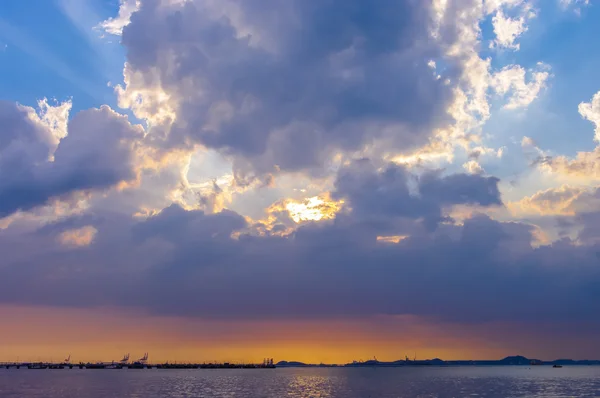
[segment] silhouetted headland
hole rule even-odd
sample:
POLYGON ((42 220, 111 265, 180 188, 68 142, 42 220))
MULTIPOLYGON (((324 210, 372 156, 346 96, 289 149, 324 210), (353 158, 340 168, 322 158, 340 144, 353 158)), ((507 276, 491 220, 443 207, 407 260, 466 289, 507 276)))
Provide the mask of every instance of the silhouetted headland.
POLYGON ((519 355, 515 356, 509 356, 499 360, 443 360, 438 358, 421 360, 411 359, 398 360, 389 362, 379 361, 376 359, 364 361, 355 361, 341 365, 331 364, 309 364, 293 361, 281 361, 275 364, 278 367, 394 367, 417 366, 508 366, 565 365, 600 365, 600 360, 583 360, 561 359, 550 361, 544 361, 537 359, 532 359, 519 355))

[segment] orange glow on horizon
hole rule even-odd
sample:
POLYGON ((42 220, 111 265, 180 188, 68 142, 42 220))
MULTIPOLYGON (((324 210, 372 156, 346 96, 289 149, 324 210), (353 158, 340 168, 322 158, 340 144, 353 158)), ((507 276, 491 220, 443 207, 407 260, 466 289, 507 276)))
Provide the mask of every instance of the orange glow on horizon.
MULTIPOLYGON (((556 350, 555 341, 545 341, 534 331, 529 335, 518 326, 441 324, 410 316, 378 316, 356 319, 291 320, 206 320, 194 318, 163 317, 106 309, 70 309, 0 306, 0 327, 3 332, 0 361, 61 361, 70 354, 74 363, 118 360, 126 353, 131 353, 131 358, 136 359, 149 352, 151 362, 220 362, 260 363, 266 357, 310 363, 345 363, 357 360, 377 359, 383 361, 403 359, 405 355, 422 359, 438 357, 444 359, 495 359, 514 354, 532 355, 545 359, 553 355, 544 353, 551 347, 556 350)), ((570 353, 578 347, 585 350, 586 340, 571 344, 570 353)))

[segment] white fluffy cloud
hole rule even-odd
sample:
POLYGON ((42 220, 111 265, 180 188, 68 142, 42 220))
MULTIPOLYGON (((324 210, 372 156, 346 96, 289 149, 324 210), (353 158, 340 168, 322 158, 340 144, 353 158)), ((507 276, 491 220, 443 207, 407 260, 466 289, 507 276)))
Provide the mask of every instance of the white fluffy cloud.
POLYGON ((512 65, 504 67, 503 69, 493 74, 491 81, 491 86, 496 93, 502 96, 506 96, 508 100, 504 107, 507 109, 516 109, 526 107, 536 99, 541 91, 546 87, 547 81, 551 75, 549 71, 549 66, 539 62, 535 68, 527 71, 522 67, 518 65, 512 65))
POLYGON ((463 164, 463 167, 468 173, 473 174, 483 174, 485 171, 478 161, 474 160, 469 160, 469 161, 463 164))
POLYGON ((51 147, 51 156, 52 156, 61 139, 65 138, 67 135, 67 128, 69 116, 72 107, 72 103, 70 100, 54 105, 50 104, 46 98, 38 101, 38 110, 28 107, 22 107, 22 109, 26 109, 31 120, 47 129, 51 132, 52 142, 50 143, 51 147))
POLYGON ((117 17, 112 17, 102 22, 98 27, 100 29, 109 34, 114 35, 121 35, 123 28, 129 24, 131 16, 139 9, 140 4, 141 0, 120 0, 120 5, 117 17))
POLYGON ((514 18, 506 15, 502 9, 498 10, 492 19, 492 22, 496 38, 491 45, 492 47, 496 46, 500 48, 506 48, 516 50, 520 50, 520 44, 516 42, 519 37, 528 30, 527 23, 531 18, 535 17, 535 13, 528 7, 524 7, 519 16, 514 18))
POLYGON ((582 117, 588 120, 594 124, 595 128, 595 133, 594 140, 600 143, 600 91, 594 95, 592 99, 589 103, 583 102, 579 104, 578 110, 582 117))
POLYGON ((541 168, 557 174, 585 181, 597 181, 600 177, 600 92, 595 94, 590 102, 584 102, 580 103, 578 109, 581 116, 594 124, 595 129, 594 140, 599 144, 591 151, 580 151, 573 157, 561 155, 553 156, 548 155, 541 151, 538 163, 541 168))
MULTIPOLYGON (((523 66, 512 64, 498 70, 493 66, 492 57, 485 58, 480 54, 482 34, 481 22, 491 17, 492 21, 495 26, 494 46, 519 47, 518 38, 527 31, 527 22, 535 16, 531 3, 523 0, 492 0, 452 3, 442 0, 438 0, 433 3, 434 21, 443 21, 452 20, 459 34, 454 42, 447 48, 448 54, 462 58, 462 74, 453 82, 448 81, 454 88, 454 98, 447 110, 454 120, 453 124, 437 131, 435 135, 428 146, 407 156, 398 156, 397 159, 416 159, 420 161, 430 159, 441 159, 453 161, 455 146, 470 152, 474 147, 481 147, 483 127, 491 115, 490 92, 499 94, 507 100, 505 107, 511 109, 526 107, 535 99, 546 84, 549 74, 549 67, 539 64, 527 72, 523 66)), ((439 65, 435 63, 434 75, 438 73, 439 65)), ((437 29, 433 29, 433 36, 441 34, 437 29)), ((441 22, 435 22, 433 26, 437 28, 441 22)))

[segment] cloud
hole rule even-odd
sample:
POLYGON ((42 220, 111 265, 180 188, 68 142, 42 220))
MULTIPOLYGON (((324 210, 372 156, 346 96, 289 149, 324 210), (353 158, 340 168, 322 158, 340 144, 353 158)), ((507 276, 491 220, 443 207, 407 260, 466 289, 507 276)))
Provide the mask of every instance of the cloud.
MULTIPOLYGON (((345 316, 387 313, 410 313, 440 316, 439 312, 430 308, 429 301, 414 306, 390 305, 390 296, 393 303, 403 303, 408 280, 416 278, 417 283, 437 283, 415 273, 410 264, 428 263, 435 266, 426 272, 436 272, 440 264, 421 257, 438 250, 448 250, 445 246, 464 235, 464 249, 474 246, 483 257, 485 251, 514 241, 516 246, 500 252, 515 252, 527 247, 529 226, 503 225, 488 219, 466 221, 464 227, 454 225, 450 219, 439 225, 444 213, 443 208, 457 204, 501 205, 496 178, 428 171, 416 176, 403 167, 392 164, 379 168, 367 160, 349 164, 340 170, 331 198, 323 197, 324 204, 315 204, 320 212, 334 210, 329 204, 344 199, 344 208, 318 221, 306 220, 284 235, 279 233, 275 224, 270 233, 256 235, 247 219, 229 210, 211 214, 174 205, 140 219, 133 219, 125 214, 95 207, 93 214, 52 223, 33 235, 38 242, 26 258, 13 258, 0 272, 0 302, 10 300, 12 285, 32 292, 24 301, 30 304, 53 297, 52 305, 70 305, 71 301, 54 292, 65 291, 79 295, 78 306, 135 306, 154 313, 223 318, 255 317, 266 318, 345 316), (363 282, 374 295, 367 300, 353 294, 363 282), (333 285, 336 299, 324 305, 315 305, 330 293, 333 285), (60 249, 51 244, 57 238, 68 245, 60 249), (491 243, 473 241, 484 238, 486 231, 490 231, 491 243), (301 292, 310 286, 312 294, 300 300, 301 292), (41 283, 45 286, 43 293, 29 287, 41 283), (35 258, 45 258, 44 267, 38 267, 35 258), (398 260, 407 264, 407 268, 395 269, 398 260), (16 268, 10 265, 25 261, 27 265, 16 268), (484 232, 469 232, 475 225, 484 232), (518 231, 517 239, 510 236, 513 230, 518 231), (161 291, 160 300, 156 299, 155 291, 161 291), (422 220, 432 221, 423 227, 422 220), (216 303, 211 297, 221 297, 216 303), (375 267, 364 268, 371 262, 375 267)), ((18 237, 19 231, 8 228, 0 239, 0 249, 18 237)), ((447 266, 454 267, 462 262, 462 255, 449 256, 447 266)), ((283 204, 280 209, 291 218, 297 211, 283 204)), ((315 211, 314 201, 307 201, 306 210, 315 211)), ((447 313, 449 318, 464 317, 456 313, 447 313)), ((482 315, 467 314, 477 320, 482 315)))
POLYGON ((341 202, 332 201, 328 196, 322 197, 315 196, 315 197, 308 198, 301 202, 290 200, 285 202, 285 208, 289 213, 290 217, 296 222, 307 221, 317 221, 334 218, 336 213, 340 210, 341 205, 343 205, 343 201, 341 202))
MULTIPOLYGON (((543 169, 561 175, 573 177, 584 180, 597 180, 600 176, 600 145, 593 149, 595 150, 578 152, 574 158, 562 155, 554 156, 542 154, 536 163, 543 169)), ((597 92, 589 103, 584 102, 580 103, 578 109, 581 116, 594 124, 595 128, 594 140, 599 143, 600 137, 600 92, 597 92)))
POLYGON ((198 144, 218 150, 232 158, 237 169, 253 169, 259 174, 322 168, 336 153, 359 151, 377 140, 384 140, 388 146, 401 149, 416 148, 425 143, 435 128, 451 122, 446 110, 454 95, 452 87, 432 74, 428 63, 431 59, 445 58, 444 78, 451 78, 460 72, 462 60, 446 55, 445 47, 458 36, 449 20, 440 22, 445 34, 434 40, 430 36, 430 10, 425 3, 406 1, 374 3, 361 0, 353 1, 268 3, 237 1, 215 2, 190 1, 182 2, 151 1, 143 3, 123 31, 122 41, 127 50, 126 85, 117 89, 121 105, 129 104, 138 117, 153 118, 154 127, 149 133, 162 148, 185 147, 198 144), (268 6, 270 14, 258 12, 268 6), (156 118, 162 112, 169 117, 156 118))
MULTIPOLYGON (((482 133, 485 124, 491 115, 490 93, 495 92, 508 100, 505 108, 512 109, 528 106, 532 102, 547 78, 543 75, 536 75, 538 82, 526 82, 534 78, 522 77, 523 82, 515 82, 514 87, 509 83, 503 93, 498 81, 503 75, 503 69, 497 70, 497 61, 481 52, 482 26, 489 19, 496 21, 495 46, 500 41, 507 46, 518 47, 518 37, 527 30, 526 22, 535 16, 530 2, 521 0, 509 0, 475 1, 450 3, 442 0, 437 0, 432 3, 434 25, 432 34, 435 38, 441 35, 438 24, 451 21, 458 34, 446 50, 447 55, 460 58, 462 67, 460 74, 453 81, 451 77, 443 81, 453 87, 455 96, 447 109, 455 122, 438 129, 426 147, 396 156, 400 159, 406 159, 413 163, 421 164, 426 162, 429 166, 440 167, 444 161, 449 163, 453 162, 456 149, 471 152, 473 146, 479 147, 486 138, 482 133), (517 21, 517 30, 513 25, 512 21, 517 21)), ((434 61, 435 65, 434 74, 438 79, 445 79, 439 72, 442 64, 434 61)), ((532 75, 548 68, 539 64, 530 71, 532 75)), ((525 69, 520 65, 503 65, 507 69, 525 69)))
MULTIPOLYGON (((490 116, 489 93, 491 87, 508 99, 507 108, 525 107, 535 99, 547 79, 545 66, 537 66, 522 76, 522 81, 493 70, 491 59, 480 58, 481 22, 491 15, 507 15, 513 11, 529 18, 532 8, 524 1, 460 2, 450 5, 440 1, 415 3, 407 1, 387 2, 374 6, 362 0, 347 2, 293 2, 286 4, 231 0, 220 2, 195 0, 189 1, 156 1, 142 3, 123 31, 123 44, 127 50, 127 62, 124 69, 124 84, 116 87, 120 106, 132 109, 136 116, 149 122, 148 141, 161 150, 208 148, 219 152, 233 164, 234 175, 249 179, 299 172, 319 177, 330 174, 339 158, 382 157, 408 163, 439 167, 453 159, 455 147, 481 146, 481 127, 490 116), (334 24, 325 29, 321 20, 329 15, 334 24), (267 3, 272 14, 259 12, 267 3)), ((516 71, 522 66, 510 65, 516 71)))
POLYGON ((7 102, 0 102, 0 119, 2 123, 2 136, 0 143, 0 218, 9 215, 19 210, 28 210, 46 203, 51 199, 83 190, 111 188, 122 182, 130 181, 136 178, 134 159, 136 141, 144 135, 141 126, 131 126, 126 117, 116 113, 106 106, 78 113, 68 124, 68 134, 64 137, 64 117, 68 109, 60 108, 61 116, 57 117, 45 107, 38 116, 32 108, 23 107, 7 102))
POLYGON ((515 214, 536 214, 545 216, 550 215, 575 215, 576 211, 575 202, 588 190, 581 187, 575 187, 564 185, 557 188, 550 188, 546 190, 538 192, 531 196, 525 197, 517 202, 506 204, 515 214))
POLYGON ((573 10, 577 15, 581 15, 582 8, 590 5, 590 0, 559 0, 559 2, 561 6, 564 10, 573 10))
MULTIPOLYGON (((95 221, 98 230, 93 246, 58 257, 41 243, 27 253, 28 259, 45 258, 44 264, 28 260, 17 267, 10 261, 0 270, 0 301, 67 306, 129 306, 160 314, 235 319, 289 319, 409 314, 461 322, 509 321, 518 322, 554 322, 587 321, 599 310, 597 297, 598 267, 597 248, 563 241, 533 249, 534 228, 518 223, 502 223, 481 215, 465 220, 463 225, 444 224, 435 232, 409 236, 387 233, 378 225, 345 216, 321 223, 308 223, 288 237, 247 235, 243 233, 246 224, 243 218, 229 211, 213 215, 172 206, 140 223, 130 220, 95 221), (28 295, 14 295, 16 287, 28 295), (78 302, 68 299, 77 293, 78 302), (558 304, 554 299, 557 295, 563 298, 558 304), (235 231, 242 231, 241 235, 233 237, 235 231), (108 243, 113 251, 105 252, 108 243), (577 267, 568 266, 577 261, 577 267)), ((590 229, 590 237, 599 235, 590 229)), ((5 236, 1 245, 9 244, 5 236)))
POLYGON ((582 117, 588 120, 594 124, 595 128, 595 133, 594 140, 600 143, 600 91, 594 95, 592 99, 589 103, 583 102, 579 104, 578 110, 582 117))
POLYGON ((567 7, 574 4, 578 4, 589 5, 590 1, 591 0, 559 0, 559 1, 563 6, 567 7))
POLYGON ((520 50, 520 44, 515 42, 523 33, 527 32, 528 28, 526 24, 528 20, 535 17, 535 13, 531 10, 531 6, 526 5, 521 12, 521 15, 516 18, 512 18, 505 15, 502 9, 498 10, 492 19, 492 23, 496 37, 491 46, 492 47, 496 46, 501 48, 505 48, 515 50, 520 50))
POLYGON ((469 161, 463 164, 463 168, 469 173, 472 174, 483 174, 485 171, 481 165, 475 160, 469 160, 469 161))
POLYGON ((524 136, 521 141, 521 145, 523 148, 534 147, 532 148, 537 148, 537 144, 535 142, 531 137, 525 136, 524 136))
POLYGON ((437 173, 427 173, 420 178, 419 183, 419 189, 422 197, 437 197, 439 202, 446 205, 463 204, 474 204, 482 206, 502 205, 498 185, 499 179, 495 177, 486 177, 477 175, 459 174, 453 174, 445 176, 441 176, 437 173))
POLYGON ((597 180, 600 176, 600 148, 596 147, 592 152, 577 152, 576 156, 572 158, 563 155, 555 156, 546 156, 538 160, 539 167, 556 174, 577 178, 584 181, 597 180))
MULTIPOLYGON (((422 220, 426 229, 434 229, 444 218, 442 210, 446 207, 461 204, 468 204, 484 206, 501 205, 502 203, 497 185, 499 180, 493 177, 483 177, 478 175, 454 174, 442 176, 440 172, 425 172, 418 176, 410 174, 405 167, 394 165, 388 165, 378 170, 368 160, 362 160, 340 170, 335 185, 335 191, 331 194, 334 199, 344 199, 352 211, 352 216, 367 220, 377 220, 385 224, 397 218, 407 220, 422 220)), ((410 232, 406 227, 412 223, 405 223, 396 232, 404 234, 410 232)))
POLYGON ((140 0, 120 0, 118 16, 110 18, 100 23, 97 28, 102 29, 106 33, 119 36, 121 35, 124 28, 126 26, 130 23, 131 16, 139 9, 140 5, 140 0))
POLYGON ((88 246, 92 243, 97 232, 96 228, 92 226, 85 226, 80 228, 68 230, 61 233, 58 237, 58 241, 63 245, 69 247, 83 247, 88 246))
POLYGON ((506 109, 516 109, 526 107, 534 101, 538 96, 541 90, 545 88, 548 78, 551 77, 548 66, 542 63, 538 63, 535 69, 529 70, 529 80, 527 77, 527 72, 523 67, 516 65, 510 65, 493 74, 490 85, 497 94, 501 96, 508 96, 508 103, 503 107, 506 109))
POLYGON ((233 212, 225 210, 217 214, 209 215, 200 210, 194 210, 186 211, 179 206, 174 204, 155 215, 142 222, 136 226, 136 236, 141 239, 147 239, 152 237, 159 236, 170 241, 177 242, 191 242, 197 239, 210 238, 217 238, 229 239, 234 231, 241 229, 246 226, 246 222, 244 218, 233 212))

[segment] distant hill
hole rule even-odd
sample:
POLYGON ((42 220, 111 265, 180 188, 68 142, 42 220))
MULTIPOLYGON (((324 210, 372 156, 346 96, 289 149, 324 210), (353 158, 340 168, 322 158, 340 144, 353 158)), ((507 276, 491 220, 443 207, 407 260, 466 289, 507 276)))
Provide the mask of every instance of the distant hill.
MULTIPOLYGON (((514 356, 509 356, 499 360, 443 360, 438 358, 422 360, 400 360, 388 362, 383 362, 375 360, 348 363, 340 366, 349 367, 394 367, 417 366, 510 366, 553 365, 600 365, 600 360, 583 360, 561 359, 550 361, 543 361, 536 359, 532 359, 519 355, 514 356)), ((310 367, 337 366, 339 365, 311 364, 307 364, 302 362, 288 361, 281 361, 276 364, 277 367, 310 367)))
MULTIPOLYGON (((527 358, 523 356, 509 356, 499 361, 503 364, 508 365, 527 365, 531 364, 532 360, 527 358)), ((539 360, 534 360, 537 361, 539 360)))
POLYGON ((281 361, 277 363, 276 362, 276 367, 304 367, 311 366, 304 363, 295 361, 281 361))

